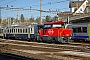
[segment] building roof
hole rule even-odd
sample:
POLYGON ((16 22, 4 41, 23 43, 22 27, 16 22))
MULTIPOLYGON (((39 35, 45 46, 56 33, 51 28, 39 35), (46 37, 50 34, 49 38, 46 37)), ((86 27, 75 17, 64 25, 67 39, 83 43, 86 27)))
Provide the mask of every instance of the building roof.
POLYGON ((57 14, 59 18, 60 17, 64 17, 69 15, 73 15, 72 14, 71 12, 62 12, 57 14))
POLYGON ((80 7, 84 1, 70 1, 69 6, 69 8, 76 7, 80 7))

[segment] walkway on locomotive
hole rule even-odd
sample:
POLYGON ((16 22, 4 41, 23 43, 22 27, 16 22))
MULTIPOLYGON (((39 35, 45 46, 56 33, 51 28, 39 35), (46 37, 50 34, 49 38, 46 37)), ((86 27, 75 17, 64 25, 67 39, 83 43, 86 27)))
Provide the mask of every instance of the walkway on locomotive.
POLYGON ((5 32, 4 30, 5 34, 5 37, 9 37, 22 38, 34 38, 34 36, 36 32, 37 29, 35 27, 37 26, 33 25, 29 25, 31 26, 13 26, 5 28, 5 32))

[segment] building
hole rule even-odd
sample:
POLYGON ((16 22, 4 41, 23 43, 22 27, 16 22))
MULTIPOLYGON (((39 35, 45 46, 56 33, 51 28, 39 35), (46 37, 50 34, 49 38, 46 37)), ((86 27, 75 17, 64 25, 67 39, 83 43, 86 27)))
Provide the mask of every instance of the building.
POLYGON ((74 22, 77 22, 77 20, 88 20, 86 19, 90 17, 90 1, 86 0, 78 0, 76 1, 70 1, 69 5, 70 11, 68 12, 62 12, 57 14, 59 18, 63 19, 63 20, 67 21, 68 17, 67 19, 68 15, 70 18, 71 23, 72 22, 76 21, 74 22))

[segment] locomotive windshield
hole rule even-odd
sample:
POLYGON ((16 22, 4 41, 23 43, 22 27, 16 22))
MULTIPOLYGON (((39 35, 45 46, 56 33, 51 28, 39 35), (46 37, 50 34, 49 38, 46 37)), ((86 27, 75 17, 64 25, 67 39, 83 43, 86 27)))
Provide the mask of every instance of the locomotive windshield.
POLYGON ((51 23, 50 25, 44 25, 44 28, 51 28, 52 27, 51 23))
POLYGON ((53 24, 52 27, 59 28, 65 27, 63 26, 65 25, 58 24, 53 24))
POLYGON ((64 25, 62 24, 47 24, 49 25, 44 25, 44 28, 64 28, 64 25))

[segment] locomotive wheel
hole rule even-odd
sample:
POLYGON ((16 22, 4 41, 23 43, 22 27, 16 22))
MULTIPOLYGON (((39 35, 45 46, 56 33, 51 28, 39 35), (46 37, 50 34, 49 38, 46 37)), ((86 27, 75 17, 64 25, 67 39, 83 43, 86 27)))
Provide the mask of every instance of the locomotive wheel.
POLYGON ((29 43, 31 40, 31 39, 27 39, 29 43))
POLYGON ((54 39, 53 38, 52 43, 56 43, 56 40, 54 39))
POLYGON ((44 39, 40 38, 40 42, 43 42, 43 40, 44 39))

